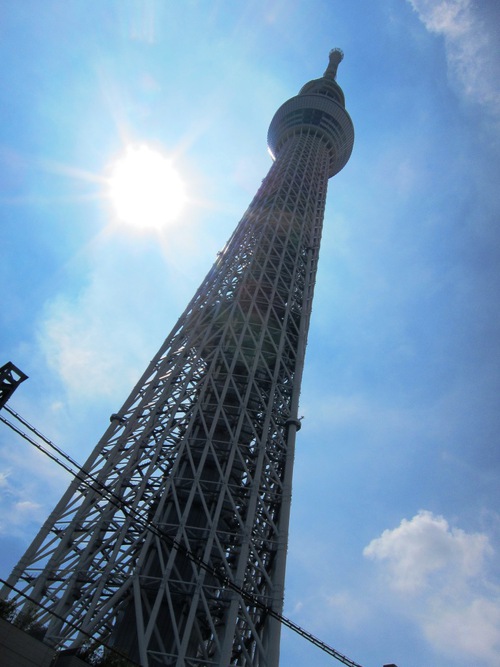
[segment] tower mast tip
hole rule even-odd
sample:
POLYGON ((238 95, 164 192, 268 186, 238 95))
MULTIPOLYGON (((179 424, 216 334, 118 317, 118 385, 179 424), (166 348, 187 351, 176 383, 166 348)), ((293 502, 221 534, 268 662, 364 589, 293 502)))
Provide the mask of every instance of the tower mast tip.
POLYGON ((335 79, 337 74, 337 70, 338 66, 343 59, 344 55, 343 51, 339 48, 333 48, 329 53, 329 63, 324 75, 332 77, 335 79))
POLYGON ((331 50, 330 50, 329 54, 330 62, 334 61, 338 64, 342 61, 344 57, 344 53, 342 49, 336 47, 331 50))

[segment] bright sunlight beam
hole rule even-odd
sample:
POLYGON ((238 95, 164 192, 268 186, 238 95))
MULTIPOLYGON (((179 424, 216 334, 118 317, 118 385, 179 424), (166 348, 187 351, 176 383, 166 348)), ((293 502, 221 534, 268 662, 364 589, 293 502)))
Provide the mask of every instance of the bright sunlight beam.
POLYGON ((186 202, 186 191, 184 183, 170 160, 166 158, 159 152, 144 145, 127 147, 125 154, 113 164, 109 181, 109 195, 119 221, 127 224, 138 230, 160 229, 177 218, 186 202))

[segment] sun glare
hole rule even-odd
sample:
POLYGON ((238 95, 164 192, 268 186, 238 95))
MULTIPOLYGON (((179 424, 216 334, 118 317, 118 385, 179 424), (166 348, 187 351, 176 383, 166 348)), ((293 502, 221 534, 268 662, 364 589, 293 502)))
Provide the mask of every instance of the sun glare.
POLYGON ((143 145, 128 147, 124 155, 113 164, 109 181, 109 194, 118 220, 137 229, 160 229, 178 217, 186 201, 186 191, 184 183, 171 161, 155 150, 143 145))

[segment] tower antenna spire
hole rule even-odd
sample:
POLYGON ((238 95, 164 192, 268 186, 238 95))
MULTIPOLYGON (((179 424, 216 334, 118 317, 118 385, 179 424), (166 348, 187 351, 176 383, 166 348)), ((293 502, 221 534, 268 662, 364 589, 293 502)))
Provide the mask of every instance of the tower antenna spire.
POLYGON ((329 52, 329 63, 327 68, 325 71, 324 76, 330 78, 336 79, 338 66, 345 56, 341 48, 336 47, 329 52))

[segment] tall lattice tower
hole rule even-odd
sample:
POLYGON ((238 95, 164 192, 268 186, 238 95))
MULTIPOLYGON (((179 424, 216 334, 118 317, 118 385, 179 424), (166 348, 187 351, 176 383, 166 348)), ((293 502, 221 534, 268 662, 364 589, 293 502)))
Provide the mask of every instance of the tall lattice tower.
POLYGON ((282 611, 295 437, 300 426, 297 410, 318 257, 328 179, 344 167, 352 151, 354 132, 335 73, 344 54, 335 48, 323 77, 307 83, 298 94, 279 108, 270 125, 268 141, 275 162, 237 228, 187 308, 89 458, 11 575, 9 583, 44 605, 39 621, 47 626, 46 642, 62 647, 79 646, 91 637, 115 646, 142 665, 275 667, 278 663, 280 624, 268 611, 282 611))

